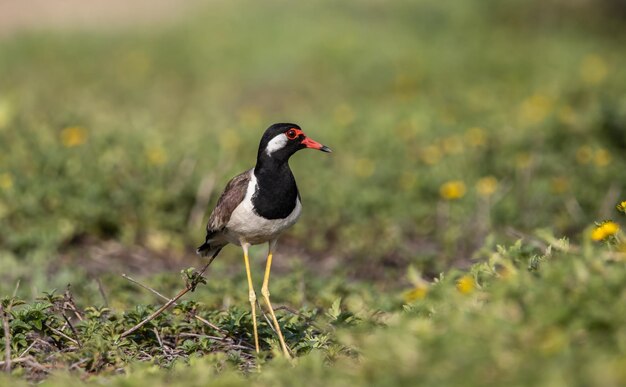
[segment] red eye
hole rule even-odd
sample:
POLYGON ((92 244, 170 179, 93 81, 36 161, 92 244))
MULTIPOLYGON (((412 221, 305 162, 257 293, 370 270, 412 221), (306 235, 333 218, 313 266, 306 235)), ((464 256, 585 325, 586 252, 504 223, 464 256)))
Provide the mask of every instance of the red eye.
POLYGON ((297 138, 298 136, 298 134, 296 130, 294 129, 290 129, 286 134, 288 138, 288 139, 293 140, 297 138))

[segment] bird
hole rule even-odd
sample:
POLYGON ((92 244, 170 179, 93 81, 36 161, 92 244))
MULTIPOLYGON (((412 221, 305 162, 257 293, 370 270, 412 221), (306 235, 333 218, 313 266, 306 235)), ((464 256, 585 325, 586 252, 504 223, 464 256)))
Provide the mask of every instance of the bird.
POLYGON ((291 357, 270 301, 269 280, 272 262, 278 239, 283 232, 296 223, 301 214, 302 208, 301 197, 293 174, 289 166, 289 158, 300 150, 309 148, 329 153, 333 152, 330 148, 308 137, 296 123, 276 123, 266 129, 260 140, 255 167, 236 176, 228 182, 209 218, 206 228, 205 242, 197 248, 197 254, 214 259, 226 245, 233 244, 242 247, 247 278, 253 325, 253 333, 256 352, 259 353, 259 343, 256 316, 256 295, 252 281, 248 252, 251 245, 268 243, 268 251, 261 293, 269 312, 283 352, 285 357, 291 357))

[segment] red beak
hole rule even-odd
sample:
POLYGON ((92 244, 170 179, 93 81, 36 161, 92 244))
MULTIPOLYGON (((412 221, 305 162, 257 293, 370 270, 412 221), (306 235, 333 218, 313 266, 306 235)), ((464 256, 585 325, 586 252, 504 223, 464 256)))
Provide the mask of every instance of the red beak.
POLYGON ((307 137, 300 143, 306 146, 308 148, 319 150, 325 152, 330 153, 333 151, 328 147, 323 145, 307 137))

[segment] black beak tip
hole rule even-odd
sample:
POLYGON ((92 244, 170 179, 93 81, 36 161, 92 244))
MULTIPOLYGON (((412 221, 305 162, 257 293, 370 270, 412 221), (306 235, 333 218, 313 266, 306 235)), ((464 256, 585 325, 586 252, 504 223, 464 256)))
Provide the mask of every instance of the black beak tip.
POLYGON ((332 153, 332 150, 328 147, 324 145, 325 146, 321 146, 323 147, 319 149, 322 151, 328 153, 332 153))

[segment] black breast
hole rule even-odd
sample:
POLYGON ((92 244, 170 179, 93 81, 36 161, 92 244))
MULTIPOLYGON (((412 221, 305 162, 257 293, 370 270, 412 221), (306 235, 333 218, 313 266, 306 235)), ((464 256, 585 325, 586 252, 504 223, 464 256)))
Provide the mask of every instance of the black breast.
POLYGON ((285 165, 286 169, 276 170, 255 169, 254 173, 257 179, 257 189, 252 198, 253 205, 257 214, 267 219, 283 219, 288 217, 294 210, 299 194, 295 179, 289 167, 285 165))

